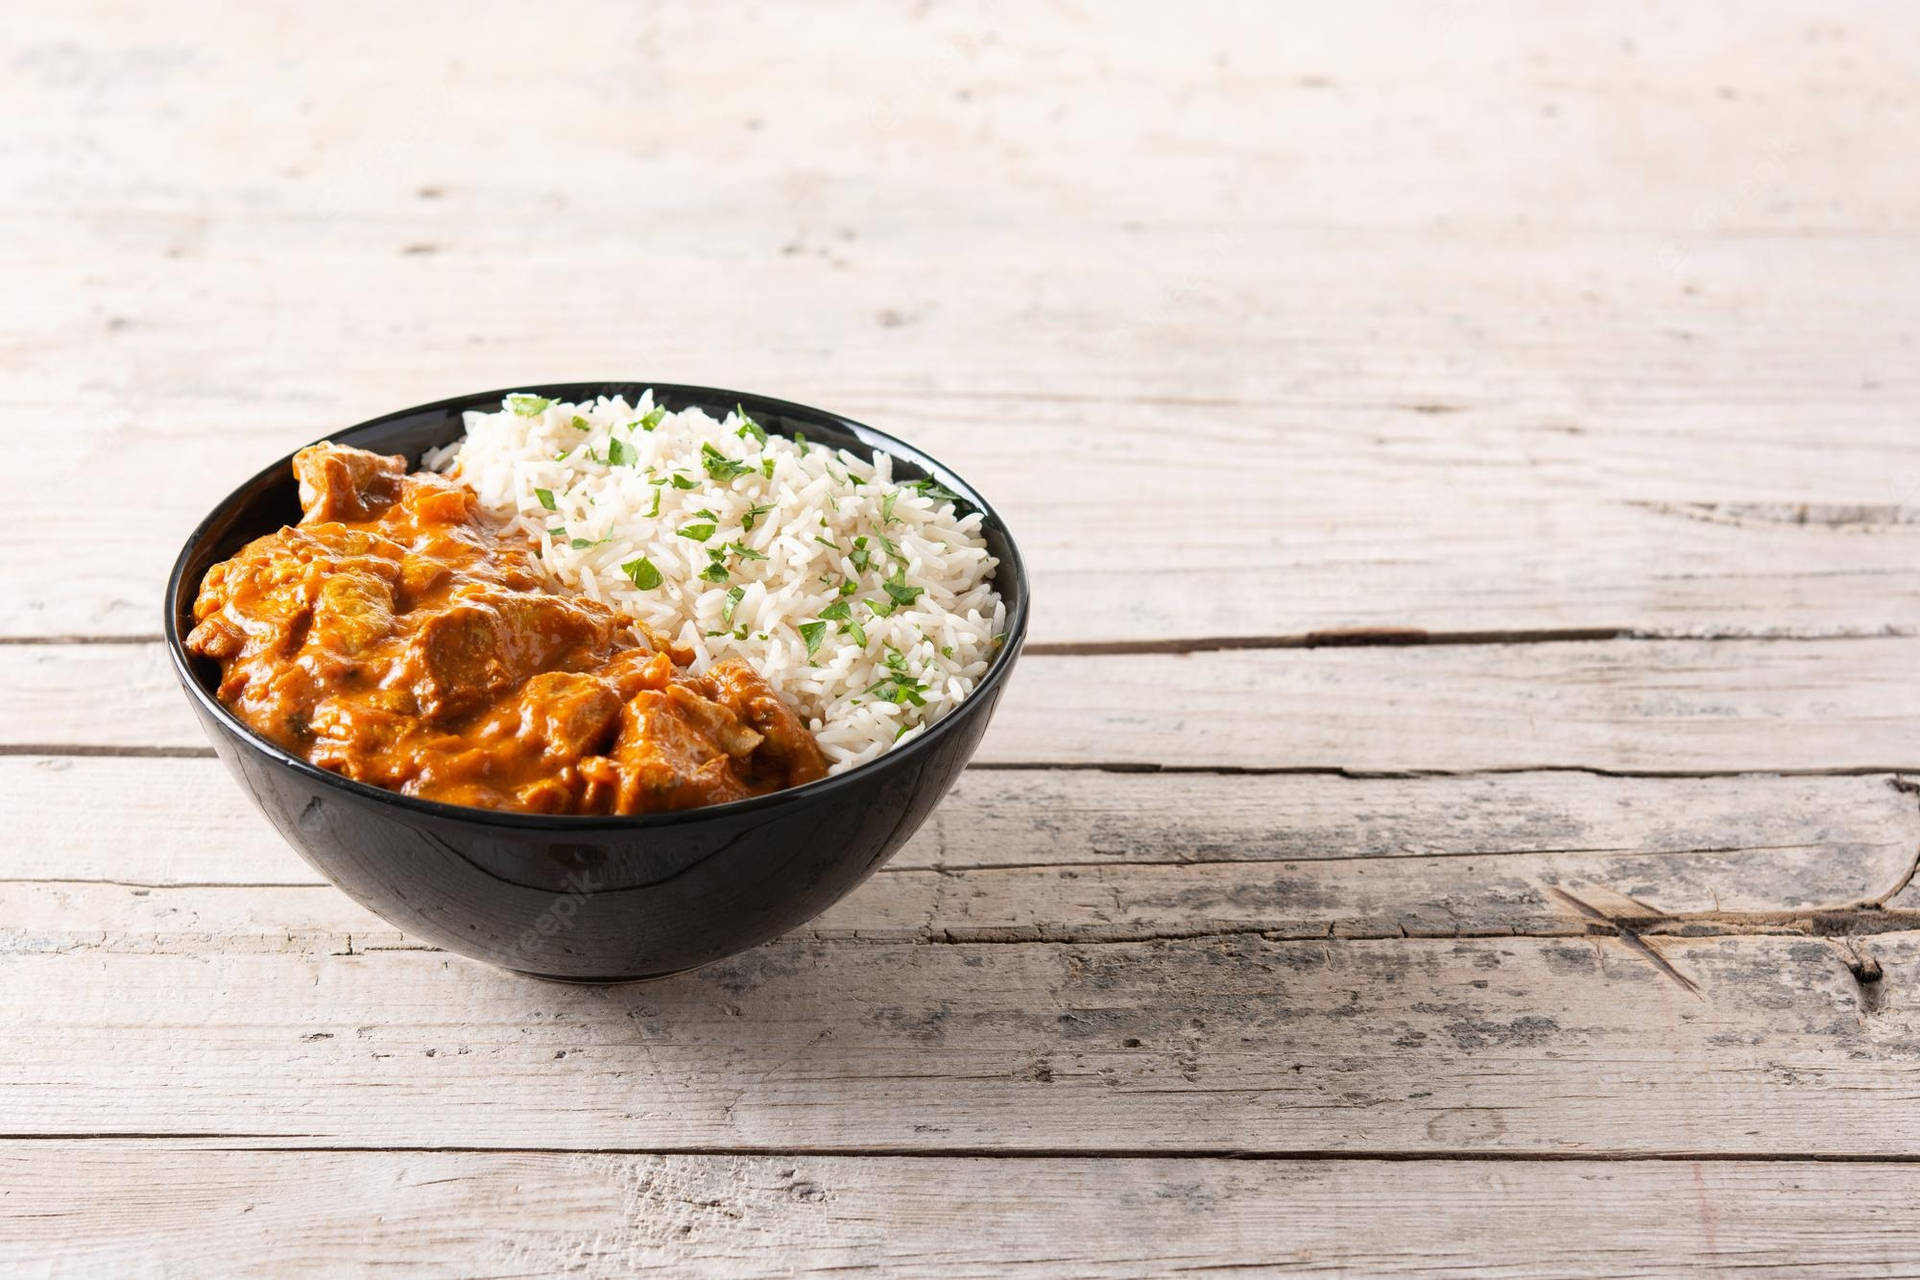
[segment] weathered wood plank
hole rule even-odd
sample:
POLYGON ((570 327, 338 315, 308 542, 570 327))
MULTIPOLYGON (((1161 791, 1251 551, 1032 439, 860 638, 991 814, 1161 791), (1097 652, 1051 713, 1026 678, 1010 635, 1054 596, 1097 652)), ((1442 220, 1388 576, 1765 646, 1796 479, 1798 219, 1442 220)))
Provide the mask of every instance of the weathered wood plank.
MULTIPOLYGON (((1178 26, 1140 9, 1096 25, 1071 12, 1038 11, 998 29, 977 3, 931 12, 860 3, 806 18, 728 3, 700 13, 646 12, 576 0, 555 9, 552 20, 601 33, 531 93, 501 96, 496 49, 522 47, 544 24, 512 11, 448 23, 446 6, 397 24, 379 49, 303 12, 211 5, 207 28, 182 29, 151 13, 48 6, 7 42, 21 69, 0 100, 20 119, 9 161, 37 179, 6 192, 10 209, 173 214, 196 248, 218 248, 227 229, 208 213, 236 207, 306 226, 376 216, 397 223, 393 257, 426 228, 454 229, 489 211, 515 223, 598 230, 607 246, 646 256, 656 227, 611 192, 680 216, 658 220, 665 251, 746 252, 690 215, 713 208, 774 235, 806 232, 808 254, 841 247, 836 228, 876 221, 896 237, 976 221, 1059 225, 1104 217, 1220 223, 1257 220, 1360 226, 1480 226, 1518 236, 1544 228, 1902 232, 1912 228, 1917 196, 1890 168, 1917 127, 1902 105, 1920 29, 1902 6, 1831 12, 1795 2, 1698 8, 1684 26, 1555 4, 1518 13, 1472 12, 1406 40, 1367 39, 1406 9, 1378 3, 1297 15, 1212 3, 1178 26), (256 110, 235 120, 221 86, 246 93, 256 110), (385 127, 396 110, 421 125, 404 139, 385 127)), ((522 234, 511 243, 547 258, 566 252, 566 236, 522 234)), ((386 11, 361 2, 344 10, 370 20, 386 11)))
MULTIPOLYGON (((1368 771, 1587 768, 1658 773, 1742 770, 1882 770, 1920 767, 1920 684, 1912 680, 1920 637, 1815 641, 1637 641, 1266 651, 1087 658, 1029 655, 1018 672, 979 753, 983 762, 1247 768, 1312 766, 1368 771)), ((0 745, 102 748, 205 745, 157 644, 0 645, 0 690, 10 708, 0 745)))
POLYGON ((320 1268, 438 1276, 455 1257, 469 1277, 670 1272, 731 1277, 852 1271, 922 1272, 934 1258, 942 1276, 1131 1276, 1273 1268, 1326 1274, 1568 1277, 1693 1275, 1723 1268, 1754 1276, 1881 1277, 1903 1273, 1920 1241, 1907 1205, 1920 1191, 1920 1172, 1906 1164, 1647 1162, 1510 1163, 1156 1159, 1009 1161, 986 1159, 583 1155, 456 1152, 212 1152, 191 1144, 100 1141, 1 1144, 0 1229, 15 1267, 54 1274, 286 1274, 320 1268))
POLYGON ((687 976, 642 986, 582 989, 530 982, 435 953, 379 952, 351 956, 15 954, 0 960, 9 989, 27 993, 0 1048, 0 1075, 35 1086, 0 1092, 0 1134, 209 1134, 270 1145, 815 1150, 1498 1152, 1914 1155, 1920 1135, 1899 1117, 1917 1082, 1912 992, 1920 987, 1920 933, 1859 938, 1884 976, 1863 988, 1838 940, 1761 937, 1662 938, 1653 943, 1684 985, 1637 948, 1614 938, 1275 942, 1248 935, 1161 943, 908 945, 784 941, 687 976), (176 1069, 190 1043, 192 1072, 176 1069))
MULTIPOLYGON (((1121 941, 1246 932, 1273 938, 1541 935, 1586 936, 1597 912, 1633 920, 1643 932, 1821 931, 1829 913, 1883 901, 1907 883, 1920 849, 1920 809, 1892 778, 1579 779, 1572 798, 1585 814, 1555 810, 1566 776, 1362 780, 1279 776, 1202 777, 976 771, 883 875, 798 933, 800 937, 878 941, 1121 941), (1449 801, 1461 810, 1438 843, 1421 825, 1449 801), (1117 850, 1102 848, 1140 812, 1161 815, 1155 828, 1130 831, 1117 850), (1690 798, 1707 808, 1676 824, 1664 805, 1642 814, 1635 802, 1678 806, 1690 798), (1287 814, 1304 815, 1305 829, 1278 830, 1287 814)), ((0 871, 0 933, 10 951, 207 955, 280 950, 315 956, 412 944, 323 884, 243 804, 210 760, 82 761, 52 771, 21 760, 0 776, 48 778, 0 871), (58 823, 116 772, 123 802, 152 838, 112 825, 58 823), (202 849, 229 844, 226 885, 210 879, 202 849), (155 786, 191 771, 213 796, 203 800, 192 786, 155 786)))
MULTIPOLYGON (((1363 412, 1339 430, 1295 424, 1299 410, 1171 410, 1146 406, 977 405, 872 414, 958 465, 1002 506, 1033 565, 1037 642, 1153 641, 1178 636, 1289 636, 1370 626, 1472 631, 1608 628, 1679 634, 1865 634, 1920 628, 1920 506, 1900 504, 1889 477, 1920 473, 1920 451, 1901 435, 1837 452, 1841 463, 1794 448, 1765 448, 1738 432, 1656 436, 1600 431, 1573 437, 1495 420, 1363 412), (1032 466, 1031 438, 1043 430, 1060 467, 1032 466)), ((18 529, 0 548, 0 571, 20 587, 0 603, 0 635, 153 634, 167 569, 190 529, 227 490, 267 462, 327 429, 311 419, 289 429, 207 431, 201 407, 144 406, 134 421, 79 441, 53 436, 15 442, 0 494, 18 529), (140 511, 141 523, 72 519, 71 493, 44 480, 79 461, 89 467, 89 493, 104 509, 140 511), (176 411, 199 429, 179 435, 152 421, 176 411)))
MULTIPOLYGON (((895 869, 1154 864, 1526 854, 1643 857, 1642 875, 1661 876, 1665 858, 1818 849, 1802 863, 1823 876, 1843 868, 1858 881, 1828 881, 1817 892, 1754 879, 1752 867, 1713 889, 1718 904, 1793 907, 1866 890, 1875 880, 1880 847, 1920 848, 1920 802, 1890 775, 1708 778, 1608 777, 1556 772, 1468 777, 1353 778, 1307 774, 1246 775, 977 770, 964 774, 948 799, 889 864, 895 869)), ((257 815, 217 761, 204 758, 36 757, 0 757, 0 827, 13 837, 0 843, 0 881, 99 880, 146 888, 198 884, 319 884, 320 880, 257 815)), ((1700 902, 1694 893, 1666 905, 1700 902)))

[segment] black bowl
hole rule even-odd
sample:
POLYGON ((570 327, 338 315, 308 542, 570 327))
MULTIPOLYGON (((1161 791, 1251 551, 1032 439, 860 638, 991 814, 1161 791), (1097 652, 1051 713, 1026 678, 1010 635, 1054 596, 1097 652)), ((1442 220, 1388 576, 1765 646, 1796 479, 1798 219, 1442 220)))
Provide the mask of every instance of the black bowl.
MULTIPOLYGON (((768 430, 850 450, 861 457, 887 451, 900 478, 933 477, 984 516, 984 537, 999 562, 995 584, 1008 609, 1006 642, 972 696, 916 739, 843 774, 769 795, 695 810, 631 817, 553 817, 508 813, 420 800, 348 780, 295 757, 257 736, 218 701, 216 664, 189 655, 181 645, 206 568, 300 515, 289 455, 261 472, 223 501, 190 536, 173 569, 166 594, 165 638, 174 668, 214 748, 266 816, 311 865, 362 905, 414 936, 473 958, 542 977, 589 981, 632 980, 679 972, 766 942, 821 912, 872 873, 916 830, 953 783, 978 745, 1023 643, 1028 614, 1028 584, 1018 551, 997 513, 955 473, 907 444, 837 415, 766 397, 707 388, 635 381, 514 387, 564 401, 653 390, 657 401, 675 410, 698 406, 720 415, 740 404, 768 430)), ((463 396, 382 416, 328 438, 418 462, 423 451, 460 437, 464 410, 497 408, 505 391, 463 396)))

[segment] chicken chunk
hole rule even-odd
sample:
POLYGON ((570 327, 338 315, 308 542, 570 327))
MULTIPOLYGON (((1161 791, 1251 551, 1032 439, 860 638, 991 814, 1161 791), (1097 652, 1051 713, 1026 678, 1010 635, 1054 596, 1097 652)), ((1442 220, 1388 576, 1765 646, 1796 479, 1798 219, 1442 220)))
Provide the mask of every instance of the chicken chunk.
POLYGON ((366 521, 388 508, 400 495, 406 472, 406 458, 396 455, 382 455, 342 445, 325 443, 305 448, 295 455, 292 464, 298 484, 304 523, 366 521))

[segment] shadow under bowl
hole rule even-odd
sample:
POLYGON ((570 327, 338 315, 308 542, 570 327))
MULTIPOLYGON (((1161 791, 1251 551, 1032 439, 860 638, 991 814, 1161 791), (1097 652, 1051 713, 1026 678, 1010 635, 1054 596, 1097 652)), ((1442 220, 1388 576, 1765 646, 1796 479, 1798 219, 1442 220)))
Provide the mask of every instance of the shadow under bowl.
MULTIPOLYGON (((187 541, 168 580, 164 631, 171 662, 214 749, 264 814, 306 861, 356 901, 412 936, 469 957, 535 976, 572 981, 623 981, 666 976, 760 945, 814 917, 873 873, 926 819, 975 752, 1025 638, 1029 587, 1018 551, 997 512, 955 473, 912 446, 840 416, 788 402, 727 390, 644 382, 528 385, 511 389, 569 401, 653 391, 656 401, 676 411, 697 406, 719 416, 740 404, 767 430, 867 456, 884 450, 901 479, 933 477, 983 516, 982 535, 998 563, 994 584, 1008 610, 1005 642, 973 694, 921 736, 843 774, 768 795, 700 809, 629 817, 550 816, 509 813, 421 800, 345 779, 293 756, 256 735, 217 700, 218 664, 188 654, 183 645, 200 581, 208 567, 301 516, 289 456, 264 469, 218 505, 187 541)), ((464 410, 495 410, 505 392, 491 390, 392 413, 335 433, 332 441, 419 461, 423 452, 461 437, 464 410)))

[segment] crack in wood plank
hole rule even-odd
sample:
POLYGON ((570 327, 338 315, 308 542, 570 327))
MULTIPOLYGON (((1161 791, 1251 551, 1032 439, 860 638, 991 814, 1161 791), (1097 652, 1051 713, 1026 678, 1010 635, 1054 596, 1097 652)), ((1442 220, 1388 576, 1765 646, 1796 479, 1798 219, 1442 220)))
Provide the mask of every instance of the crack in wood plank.
POLYGON ((1672 965, 1659 951, 1628 926, 1559 886, 1547 886, 1549 892, 1573 907, 1582 914, 1610 926, 1618 938, 1629 948, 1650 961, 1657 969, 1697 998, 1704 999, 1697 984, 1672 965))

